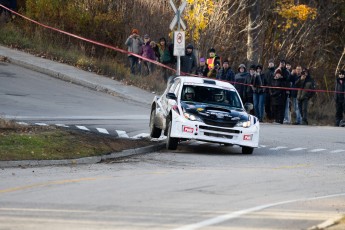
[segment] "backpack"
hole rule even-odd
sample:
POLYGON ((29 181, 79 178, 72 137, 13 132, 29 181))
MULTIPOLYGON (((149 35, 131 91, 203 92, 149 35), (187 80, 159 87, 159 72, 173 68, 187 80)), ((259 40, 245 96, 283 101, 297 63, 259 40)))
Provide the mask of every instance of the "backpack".
MULTIPOLYGON (((313 90, 317 89, 316 88, 316 83, 314 79, 310 79, 310 80, 312 84, 310 89, 313 90)), ((311 98, 317 93, 314 91, 309 91, 308 94, 309 94, 309 98, 311 98)))

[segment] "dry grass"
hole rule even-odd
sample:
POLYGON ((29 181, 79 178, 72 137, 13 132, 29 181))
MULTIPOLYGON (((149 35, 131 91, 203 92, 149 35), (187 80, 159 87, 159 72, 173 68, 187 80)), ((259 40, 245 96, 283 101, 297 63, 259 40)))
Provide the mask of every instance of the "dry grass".
POLYGON ((116 138, 112 136, 92 133, 88 132, 76 131, 60 128, 53 126, 38 126, 20 125, 14 122, 3 119, 0 119, 0 161, 11 160, 47 160, 70 159, 92 156, 96 156, 124 150, 147 146, 153 143, 148 139, 143 139, 137 140, 116 138))

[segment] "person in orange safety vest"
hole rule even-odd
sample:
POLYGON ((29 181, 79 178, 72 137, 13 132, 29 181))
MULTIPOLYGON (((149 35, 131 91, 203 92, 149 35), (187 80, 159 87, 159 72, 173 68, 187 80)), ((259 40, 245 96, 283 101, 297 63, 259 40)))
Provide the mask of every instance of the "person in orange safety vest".
POLYGON ((221 60, 220 57, 216 55, 216 52, 214 48, 211 48, 209 51, 209 58, 208 58, 206 63, 209 69, 207 76, 211 78, 216 78, 216 76, 221 64, 221 60))

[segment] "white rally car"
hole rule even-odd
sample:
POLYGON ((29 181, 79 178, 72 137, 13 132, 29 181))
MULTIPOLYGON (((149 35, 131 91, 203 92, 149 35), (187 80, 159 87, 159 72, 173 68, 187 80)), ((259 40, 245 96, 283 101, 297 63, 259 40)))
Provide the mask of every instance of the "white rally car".
POLYGON ((232 84, 225 82, 206 78, 194 77, 180 76, 171 81, 168 85, 166 90, 160 97, 155 96, 151 107, 150 126, 150 136, 153 138, 161 137, 162 131, 167 138, 167 149, 174 150, 177 148, 179 141, 188 140, 194 140, 241 146, 243 154, 252 154, 254 148, 258 147, 259 141, 259 122, 257 118, 247 113, 245 108, 235 88, 232 84))

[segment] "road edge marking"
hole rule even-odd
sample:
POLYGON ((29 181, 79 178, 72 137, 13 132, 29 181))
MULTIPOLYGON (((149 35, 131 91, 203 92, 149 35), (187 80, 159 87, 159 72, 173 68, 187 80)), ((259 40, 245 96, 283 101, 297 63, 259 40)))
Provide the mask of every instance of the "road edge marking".
POLYGON ((341 196, 345 196, 345 193, 341 193, 339 194, 335 194, 329 195, 310 198, 307 198, 291 200, 278 202, 254 207, 233 212, 211 218, 197 223, 191 224, 176 228, 173 230, 192 230, 199 229, 204 227, 213 225, 221 223, 247 214, 273 207, 297 202, 314 200, 323 199, 341 196))

